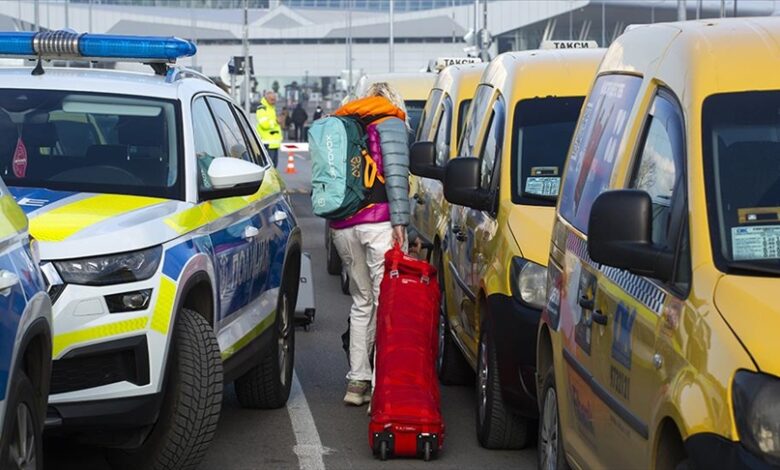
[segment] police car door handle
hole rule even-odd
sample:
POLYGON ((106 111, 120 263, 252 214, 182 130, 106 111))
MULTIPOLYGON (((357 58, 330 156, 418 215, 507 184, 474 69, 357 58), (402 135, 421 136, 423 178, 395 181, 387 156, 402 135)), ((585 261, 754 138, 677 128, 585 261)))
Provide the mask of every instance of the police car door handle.
POLYGON ((16 285, 19 281, 19 276, 13 272, 5 270, 0 270, 0 294, 6 294, 2 291, 6 291, 16 285))
POLYGON ((594 299, 589 299, 585 296, 581 296, 579 299, 578 303, 581 308, 585 310, 593 310, 595 304, 594 299))
POLYGON ((245 239, 251 239, 255 237, 259 234, 259 229, 255 227, 250 225, 251 226, 246 226, 244 230, 244 234, 243 234, 245 239))
POLYGON ((278 211, 277 211, 271 216, 270 221, 272 223, 280 222, 286 220, 288 216, 286 212, 280 210, 278 211))
POLYGON ((592 312, 591 317, 593 321, 593 322, 597 323, 601 325, 607 325, 608 321, 608 316, 604 314, 599 310, 596 310, 592 312))

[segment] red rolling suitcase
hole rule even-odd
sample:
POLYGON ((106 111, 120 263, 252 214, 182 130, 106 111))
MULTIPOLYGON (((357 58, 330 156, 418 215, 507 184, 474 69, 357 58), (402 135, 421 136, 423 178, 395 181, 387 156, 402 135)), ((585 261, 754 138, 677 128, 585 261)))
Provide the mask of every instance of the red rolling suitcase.
POLYGON ((435 268, 428 263, 406 255, 396 246, 385 254, 385 272, 381 285, 377 318, 375 367, 376 373, 369 430, 369 442, 374 454, 383 460, 390 456, 419 456, 427 460, 436 457, 444 442, 444 425, 441 414, 439 384, 435 369, 435 360, 437 355, 440 294, 435 268))

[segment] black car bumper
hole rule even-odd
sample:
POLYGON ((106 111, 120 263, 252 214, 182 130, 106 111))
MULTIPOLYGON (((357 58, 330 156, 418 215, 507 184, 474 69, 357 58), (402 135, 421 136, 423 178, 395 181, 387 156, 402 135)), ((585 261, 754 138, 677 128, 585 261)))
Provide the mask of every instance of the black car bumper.
POLYGON ((542 311, 528 306, 511 296, 500 294, 494 294, 487 297, 489 314, 486 319, 488 332, 495 341, 502 392, 505 401, 514 411, 523 416, 535 418, 538 414, 535 385, 536 353, 536 334, 542 311))
POLYGON ((54 430, 66 428, 70 430, 115 429, 132 429, 152 425, 157 421, 163 400, 163 393, 92 401, 50 404, 47 411, 46 424, 46 430, 54 430))
POLYGON ((700 469, 714 468, 743 469, 765 469, 778 468, 778 462, 770 463, 751 452, 739 442, 729 440, 721 436, 709 433, 694 434, 686 440, 685 447, 693 468, 700 469))

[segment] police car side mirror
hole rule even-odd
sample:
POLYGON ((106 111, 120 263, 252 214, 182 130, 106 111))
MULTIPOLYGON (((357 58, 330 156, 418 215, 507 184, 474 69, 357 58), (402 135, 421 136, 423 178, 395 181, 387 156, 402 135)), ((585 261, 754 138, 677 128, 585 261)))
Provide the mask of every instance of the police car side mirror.
POLYGON ((465 206, 476 210, 489 211, 493 209, 493 199, 488 191, 481 188, 481 163, 480 159, 472 157, 459 157, 451 160, 447 163, 444 184, 444 195, 446 200, 453 204, 465 206))
POLYGON ((264 179, 265 169, 256 164, 239 158, 220 157, 214 159, 210 164, 208 170, 208 176, 212 185, 211 189, 201 191, 200 195, 201 199, 206 200, 230 197, 251 195, 258 191, 264 179))
POLYGON ((654 278, 666 283, 672 279, 674 271, 674 255, 671 251, 653 244, 652 239, 652 202, 648 193, 640 190, 617 190, 604 192, 595 199, 591 209, 588 226, 588 249, 591 259, 598 263, 626 270, 634 274, 654 278))
POLYGON ((435 144, 430 141, 419 141, 412 144, 410 151, 410 170, 413 175, 443 181, 445 174, 445 168, 441 167, 436 164, 436 153, 435 144))

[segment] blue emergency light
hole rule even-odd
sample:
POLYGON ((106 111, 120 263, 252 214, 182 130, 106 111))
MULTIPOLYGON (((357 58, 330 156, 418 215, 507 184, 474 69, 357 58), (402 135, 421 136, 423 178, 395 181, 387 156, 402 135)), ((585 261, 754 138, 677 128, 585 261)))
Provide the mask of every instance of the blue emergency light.
POLYGON ((0 32, 0 56, 21 57, 36 59, 107 59, 123 61, 165 62, 175 62, 178 58, 191 56, 196 53, 196 45, 190 41, 174 37, 163 37, 93 34, 86 33, 82 34, 66 30, 34 32, 0 32))

